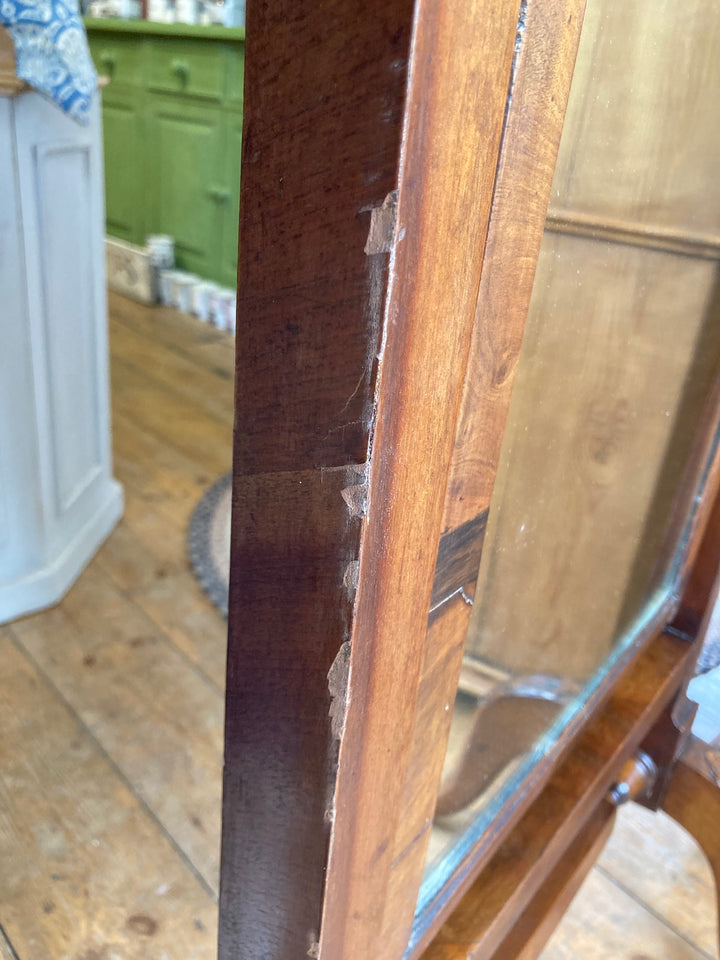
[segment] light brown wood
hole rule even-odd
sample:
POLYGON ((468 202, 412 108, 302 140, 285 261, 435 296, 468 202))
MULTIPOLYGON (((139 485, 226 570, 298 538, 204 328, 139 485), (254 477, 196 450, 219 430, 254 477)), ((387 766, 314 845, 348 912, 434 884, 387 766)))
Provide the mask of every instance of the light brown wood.
POLYGON ((321 960, 366 956, 394 958, 400 945, 383 931, 384 916, 402 915, 399 928, 409 929, 418 887, 414 875, 390 891, 397 831, 403 819, 403 788, 413 730, 424 638, 441 527, 445 483, 452 450, 469 346, 520 5, 516 2, 488 3, 481 0, 451 5, 425 0, 415 7, 410 82, 405 105, 406 123, 398 185, 397 240, 391 265, 368 493, 368 514, 360 553, 359 582, 351 640, 350 677, 345 732, 341 743, 320 947, 321 960))
POLYGON ((217 612, 206 597, 198 593, 197 583, 192 573, 185 568, 181 568, 157 579, 149 585, 134 591, 133 599, 154 624, 161 628, 173 641, 180 651, 208 677, 220 691, 224 689, 226 662, 226 622, 217 616, 217 612))
MULTIPOLYGON (((482 544, 482 537, 471 526, 488 507, 510 392, 540 237, 584 5, 573 1, 551 7, 530 1, 525 10, 524 31, 515 56, 512 80, 513 95, 505 123, 471 343, 444 504, 443 531, 447 536, 466 525, 482 544)), ((412 914, 406 891, 418 885, 424 869, 438 784, 443 763, 470 610, 467 599, 471 596, 480 552, 466 574, 460 566, 435 602, 447 601, 432 614, 425 641, 417 708, 402 801, 403 812, 393 846, 394 868, 387 894, 383 932, 388 954, 399 951, 407 940, 412 914), (469 595, 446 599, 463 586, 469 595)), ((434 580, 437 587, 440 559, 434 580)))
POLYGON ((674 767, 662 805, 663 810, 688 831, 695 839, 710 863, 715 879, 719 909, 720 905, 720 738, 713 743, 707 744, 692 736, 685 745, 674 767))
POLYGON ((688 70, 670 80, 665 59, 675 48, 678 9, 669 4, 637 3, 630 16, 612 3, 592 3, 583 30, 530 310, 518 377, 487 531, 468 648, 472 654, 504 669, 586 679, 598 667, 650 595, 651 558, 655 560, 706 392, 716 376, 720 346, 716 319, 717 265, 708 257, 708 245, 717 247, 717 225, 708 212, 720 208, 720 192, 715 174, 720 136, 710 77, 718 71, 718 23, 710 3, 699 0, 682 10, 688 70), (672 139, 684 145, 671 162, 661 146, 672 139), (624 56, 628 69, 618 72, 615 64, 624 56), (577 642, 579 632, 593 641, 577 642))
POLYGON ((634 247, 602 245, 584 238, 548 234, 538 264, 537 286, 530 311, 518 380, 504 443, 514 454, 502 461, 497 482, 497 507, 490 517, 476 596, 476 614, 467 645, 474 655, 518 673, 538 672, 585 680, 601 663, 648 595, 641 577, 632 582, 647 517, 670 444, 691 439, 692 434, 675 412, 682 411, 686 381, 708 390, 717 360, 717 325, 711 311, 715 269, 712 263, 634 247), (593 642, 577 643, 578 629, 593 642), (516 583, 524 584, 520 603, 516 583))
POLYGON ((583 214, 575 212, 566 212, 563 214, 549 213, 546 222, 546 229, 554 233, 564 233, 609 242, 623 244, 713 260, 720 260, 720 238, 709 235, 694 235, 682 232, 675 228, 659 230, 625 220, 606 220, 595 214, 583 214))
POLYGON ((587 960, 641 960, 708 960, 708 955, 667 925, 651 911, 644 911, 637 901, 617 887, 606 875, 598 871, 592 871, 576 900, 567 911, 563 924, 552 936, 542 954, 542 960, 587 960), (607 918, 611 915, 621 921, 608 925, 607 918))
POLYGON ((670 0, 637 0, 630 9, 601 0, 588 4, 566 127, 554 180, 550 215, 587 215, 660 230, 720 239, 720 195, 717 182, 718 150, 720 127, 715 93, 720 85, 720 25, 713 0, 691 0, 679 6, 670 0))
MULTIPOLYGON (((475 960, 492 957, 512 928, 515 919, 532 900, 600 804, 605 803, 604 794, 617 776, 625 760, 632 755, 673 697, 684 674, 690 651, 686 644, 666 635, 660 635, 617 685, 610 699, 575 742, 535 801, 497 850, 441 928, 423 956, 427 960, 471 957, 475 960)), ((462 868, 455 873, 461 879, 462 868)))
POLYGON ((182 383, 182 396, 191 401, 196 411, 208 414, 214 420, 232 429, 232 411, 228 409, 223 394, 217 394, 213 389, 218 377, 217 371, 198 364, 197 359, 186 356, 177 346, 177 336, 174 349, 168 345, 160 360, 148 354, 146 347, 148 333, 141 328, 136 330, 127 324, 116 324, 114 334, 113 352, 115 359, 130 362, 134 369, 142 372, 149 379, 178 392, 178 385, 182 383))
POLYGON ((16 76, 16 58, 14 46, 11 36, 5 27, 0 26, 0 96, 13 96, 28 89, 28 85, 16 76))
POLYGON ((151 381, 139 370, 121 358, 117 358, 114 364, 115 374, 112 385, 115 409, 132 422, 155 436, 166 436, 172 446, 185 456, 203 462, 206 470, 216 475, 226 471, 232 434, 230 426, 200 415, 195 402, 173 389, 163 387, 151 381))
MULTIPOLYGON (((626 892, 637 904, 649 904, 664 923, 706 955, 717 956, 718 912, 713 879, 707 862, 696 841, 666 814, 648 810, 635 803, 618 811, 611 841, 599 856, 596 869, 626 892), (677 878, 671 889, 668 882, 670 878, 677 878)), ((598 931, 601 921, 600 917, 592 920, 592 926, 598 931)), ((583 912, 590 914, 593 904, 588 901, 583 912)), ((602 937, 611 937, 609 932, 602 937)))
POLYGON ((222 378, 232 384, 234 377, 234 338, 209 324, 199 324, 194 317, 179 312, 173 308, 160 306, 146 307, 109 290, 108 301, 115 331, 130 330, 143 336, 147 344, 164 347, 163 351, 157 351, 150 347, 148 351, 160 366, 169 361, 166 350, 192 361, 196 366, 214 373, 216 378, 215 395, 223 394, 222 378))
POLYGON ((209 891, 218 892, 220 794, 219 773, 221 766, 222 699, 219 690, 198 673, 167 638, 137 607, 132 607, 97 568, 90 568, 65 598, 61 607, 47 612, 42 618, 27 618, 11 626, 12 635, 69 703, 158 819, 201 874, 209 891))
POLYGON ((591 869, 609 838, 614 824, 614 816, 604 804, 586 824, 563 858, 549 875, 542 888, 516 920, 509 934, 493 956, 491 960, 536 960, 545 944, 564 915, 587 874, 591 869))
POLYGON ((0 751, 2 810, 0 835, 2 846, 2 926, 19 960, 56 960, 61 957, 96 958, 114 956, 129 960, 175 955, 179 942, 186 960, 211 960, 215 955, 216 905, 149 813, 120 778, 83 725, 29 661, 7 638, 0 639, 2 663, 0 701, 3 735, 0 751))

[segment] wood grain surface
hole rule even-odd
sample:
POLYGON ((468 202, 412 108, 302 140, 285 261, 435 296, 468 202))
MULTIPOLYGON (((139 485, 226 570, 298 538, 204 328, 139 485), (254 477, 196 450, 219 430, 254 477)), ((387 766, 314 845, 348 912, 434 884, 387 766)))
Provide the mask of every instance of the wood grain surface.
MULTIPOLYGON (((0 661, 12 690, 7 703, 18 715, 3 730, 22 724, 22 738, 7 735, 0 749, 0 780, 4 814, 0 816, 0 932, 2 960, 57 960, 67 942, 70 956, 96 960, 89 951, 113 953, 124 960, 187 959, 192 947, 198 960, 215 958, 217 906, 199 879, 198 866, 188 856, 184 827, 174 836, 158 817, 166 801, 161 793, 151 791, 145 763, 127 764, 130 741, 139 758, 143 745, 137 740, 144 713, 173 730, 197 722, 194 689, 209 659, 219 664, 225 644, 223 617, 212 609, 193 578, 178 580, 177 612, 171 617, 172 590, 148 630, 159 644, 169 645, 168 670, 163 673, 165 717, 157 711, 155 687, 132 677, 131 659, 126 658, 123 678, 138 695, 131 710, 105 707, 92 735, 84 721, 93 719, 87 687, 97 686, 92 702, 113 697, 112 672, 104 669, 115 646, 120 652, 127 641, 112 628, 98 673, 75 656, 56 668, 53 644, 57 610, 35 615, 32 636, 43 638, 45 674, 28 656, 13 625, 2 633, 5 640, 13 630, 14 647, 0 646, 0 661), (71 895, 60 900, 55 865, 36 843, 48 835, 47 822, 62 824, 67 855, 63 866, 72 865, 71 895), (109 847, 89 845, 84 802, 96 800, 118 834, 109 847), (205 663, 197 663, 176 646, 178 619, 183 611, 191 620, 181 633, 193 639, 205 663), (21 765, 32 770, 32 802, 13 798, 21 765), (140 914, 160 922, 154 936, 126 929, 127 918, 140 914), (21 651, 27 683, 19 683, 7 649, 21 651), (83 763, 78 763, 78 741, 83 744, 83 763), (55 909, 45 914, 43 904, 53 902, 55 909), (138 876, 138 856, 147 882, 138 876), (63 701, 57 685, 72 699, 63 701), (164 895, 152 893, 170 883, 164 895), (175 934, 190 928, 191 938, 175 934), (167 633, 161 616, 169 614, 167 633), (42 924, 43 941, 34 935, 42 924)), ((714 956, 715 892, 705 859, 691 839, 667 817, 635 807, 620 810, 608 848, 546 949, 552 960, 570 960, 590 956, 599 960, 631 960, 646 945, 645 955, 700 960, 714 956)), ((184 547, 171 531, 186 524, 194 502, 192 488, 200 491, 212 481, 200 460, 180 455, 168 434, 115 414, 116 471, 125 486, 127 505, 140 501, 146 506, 124 518, 90 568, 92 591, 99 590, 98 602, 92 607, 96 640, 102 641, 106 618, 115 624, 124 614, 137 623, 137 600, 144 587, 169 578, 166 571, 186 571, 184 547), (166 538, 138 540, 127 525, 153 509, 163 516, 166 538), (116 589, 98 588, 109 579, 116 589)), ((221 371, 232 368, 233 352, 230 338, 172 310, 148 308, 111 296, 111 352, 119 325, 142 329, 146 353, 152 360, 145 380, 161 394, 183 394, 182 379, 170 388, 151 373, 167 361, 167 350, 178 352, 205 370, 218 369, 208 389, 232 411, 232 384, 221 371)), ((168 733, 161 758, 165 768, 186 766, 188 748, 201 751, 194 768, 204 765, 205 743, 192 737, 187 744, 168 733)), ((217 766, 204 768, 205 808, 219 807, 221 732, 215 724, 217 766)), ((138 656, 134 669, 142 675, 149 661, 138 656)), ((154 737, 146 762, 156 762, 154 737)), ((223 710, 220 690, 215 693, 218 715, 223 710)), ((208 845, 218 847, 219 837, 208 834, 208 845)), ((90 643, 85 624, 82 643, 90 643)), ((209 416, 197 407, 196 417, 209 416)))
POLYGON ((218 892, 220 799, 216 774, 221 765, 222 703, 216 688, 190 668, 179 650, 158 633, 157 628, 139 609, 129 609, 123 596, 98 569, 90 569, 66 598, 62 608, 49 611, 43 620, 28 618, 13 625, 13 632, 42 671, 50 677, 65 699, 72 702, 79 716, 149 806, 195 864, 209 891, 218 892))
POLYGON ((360 560, 357 606, 353 628, 348 715, 341 751, 320 955, 325 960, 343 957, 394 957, 402 946, 383 933, 384 916, 396 916, 409 929, 418 885, 412 882, 391 891, 396 834, 403 819, 402 796, 415 716, 424 641, 441 526, 445 486, 465 372, 512 61, 519 4, 478 1, 450 5, 430 0, 416 4, 411 73, 397 207, 398 239, 393 256, 369 485, 369 510, 360 560))
MULTIPOLYGON (((424 960, 449 960, 462 957, 485 958, 493 956, 511 930, 515 920, 532 900, 590 818, 624 762, 637 748, 677 691, 691 653, 687 644, 669 635, 661 634, 626 674, 609 699, 554 771, 552 777, 504 843, 497 850, 423 954, 424 960)), ((452 883, 461 882, 462 874, 457 870, 452 883)))
POLYGON ((717 182, 718 149, 720 121, 713 93, 720 84, 720 23, 713 0, 691 0, 679 7, 670 0, 640 0, 623 9, 606 0, 589 2, 563 139, 552 191, 551 215, 588 215, 589 219, 612 220, 676 234, 720 240, 720 193, 717 182))
POLYGON ((625 892, 637 902, 652 904, 663 923, 708 956, 716 957, 718 949, 718 914, 715 889, 708 863, 696 840, 680 825, 663 812, 656 813, 634 804, 617 815, 612 841, 598 857, 598 872, 620 883, 625 892), (670 876, 683 877, 672 896, 668 896, 666 884, 670 876))
POLYGON ((675 765, 661 807, 677 822, 686 829, 696 841, 709 861, 715 880, 719 909, 720 905, 720 736, 708 745, 692 735, 685 744, 675 765))
POLYGON ((412 24, 412 2, 370 2, 361 11, 345 0, 320 5, 305 0, 291 4, 250 3, 247 12, 238 304, 232 552, 230 586, 220 939, 219 957, 282 958, 318 952, 340 727, 333 731, 331 708, 341 725, 344 710, 347 643, 351 635, 361 530, 366 508, 366 474, 389 257, 395 234, 392 216, 380 241, 368 246, 372 223, 396 190, 412 24))
POLYGON ((596 670, 660 583, 679 541, 678 525, 661 570, 657 561, 674 508, 683 523, 698 480, 684 475, 704 401, 717 375, 720 353, 717 301, 718 271, 708 215, 720 202, 715 169, 720 131, 708 78, 717 72, 718 25, 708 3, 697 3, 687 10, 687 69, 671 91, 666 59, 674 48, 677 11, 664 4, 637 4, 630 18, 611 4, 593 3, 583 32, 551 196, 548 227, 540 255, 514 397, 486 533, 468 645, 469 654, 505 671, 586 679, 596 670), (684 146, 672 161, 659 147, 673 138, 684 146), (631 67, 632 81, 614 66, 622 56, 631 67), (687 492, 686 503, 677 502, 681 480, 687 492))
POLYGON ((513 454, 503 458, 497 480, 495 509, 490 514, 468 648, 474 655, 513 672, 558 675, 584 681, 598 668, 649 596, 648 567, 655 560, 693 430, 718 365, 717 325, 710 309, 715 275, 714 263, 639 248, 605 245, 583 238, 549 234, 538 261, 537 285, 529 315, 521 362, 504 444, 513 454), (637 555, 666 458, 670 459, 672 485, 656 518, 645 565, 637 555), (686 381, 693 384, 691 411, 683 404, 686 381), (593 641, 577 642, 578 631, 593 641))
POLYGON ((214 954, 215 904, 176 853, 170 841, 125 783, 115 776, 110 761, 98 751, 91 737, 44 679, 6 637, 0 640, 3 669, 0 675, 0 710, 2 714, 2 820, 13 828, 2 833, 3 892, 2 923, 15 952, 24 960, 39 958, 121 956, 131 958, 166 955, 180 939, 187 960, 211 960, 214 954), (38 789, 39 784, 51 785, 51 789, 38 789))
POLYGON ((494 953, 492 960, 535 960, 572 902, 585 877, 590 871, 607 842, 614 827, 615 815, 604 803, 584 825, 582 830, 555 867, 548 875, 542 887, 516 919, 508 935, 494 953))
POLYGON ((512 95, 505 121, 467 367, 449 469, 433 591, 433 610, 425 641, 416 715, 403 793, 401 824, 394 841, 394 867, 385 911, 384 936, 389 948, 397 950, 407 938, 412 920, 407 891, 418 887, 423 870, 458 678, 481 550, 485 524, 533 277, 535 258, 540 244, 549 191, 582 19, 583 3, 542 4, 532 1, 525 7, 522 34, 515 53, 511 85, 512 95))

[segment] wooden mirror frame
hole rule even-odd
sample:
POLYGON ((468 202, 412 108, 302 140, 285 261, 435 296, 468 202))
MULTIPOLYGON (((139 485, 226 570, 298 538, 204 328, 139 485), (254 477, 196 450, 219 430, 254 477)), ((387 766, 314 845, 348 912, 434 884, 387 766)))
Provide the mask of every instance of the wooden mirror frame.
MULTIPOLYGON (((684 555, 673 596, 620 660, 584 710, 510 800, 418 922, 414 917, 462 655, 472 596, 582 22, 583 0, 391 0, 266 3, 248 3, 240 239, 233 506, 219 950, 220 960, 279 960, 308 956, 322 960, 499 958, 534 957, 609 833, 613 812, 607 792, 643 743, 662 770, 652 800, 680 814, 686 794, 668 786, 693 775, 687 763, 674 781, 668 777, 689 730, 693 710, 683 699, 716 574, 718 524, 707 522, 718 492, 718 396, 711 397, 684 484, 675 543, 684 524, 684 555)), ((705 821, 706 847, 715 837, 705 821)))

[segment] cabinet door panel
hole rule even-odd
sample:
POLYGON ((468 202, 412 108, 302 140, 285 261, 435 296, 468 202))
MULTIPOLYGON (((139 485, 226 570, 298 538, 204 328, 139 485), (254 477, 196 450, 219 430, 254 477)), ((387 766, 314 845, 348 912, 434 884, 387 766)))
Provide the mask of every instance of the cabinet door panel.
POLYGON ((242 113, 228 113, 225 117, 225 182, 228 188, 228 198, 224 205, 223 216, 222 259, 223 283, 234 289, 237 283, 239 204, 240 200, 240 178, 242 139, 242 113))
POLYGON ((144 239, 142 167, 143 140, 141 130, 141 117, 139 113, 139 102, 131 96, 124 97, 105 95, 103 102, 103 132, 105 167, 106 230, 108 234, 133 243, 142 243, 144 239))
POLYGON ((174 236, 177 266, 207 278, 221 280, 220 256, 223 206, 227 202, 225 189, 220 178, 223 141, 222 116, 219 110, 195 107, 176 98, 154 97, 149 100, 149 120, 154 131, 153 158, 148 173, 150 230, 174 236))
POLYGON ((241 110, 243 106, 245 53, 244 46, 238 46, 227 49, 226 56, 227 63, 225 100, 228 106, 241 110))

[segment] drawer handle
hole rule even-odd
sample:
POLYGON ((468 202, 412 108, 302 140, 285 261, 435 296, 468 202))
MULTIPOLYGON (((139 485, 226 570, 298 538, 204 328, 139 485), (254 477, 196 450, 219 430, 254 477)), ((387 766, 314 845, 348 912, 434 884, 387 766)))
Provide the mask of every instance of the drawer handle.
POLYGON ((186 81, 189 74, 189 65, 186 60, 177 59, 171 60, 171 69, 181 80, 186 81))
POLYGON ((619 774, 618 781, 613 784, 610 790, 609 797, 614 806, 619 806, 631 800, 642 798, 649 795, 655 783, 658 771, 653 759, 642 750, 638 750, 635 755, 624 764, 619 774))
POLYGON ((230 197, 230 192, 228 189, 217 186, 210 186, 207 191, 210 198, 219 203, 225 203, 229 201, 230 197))

